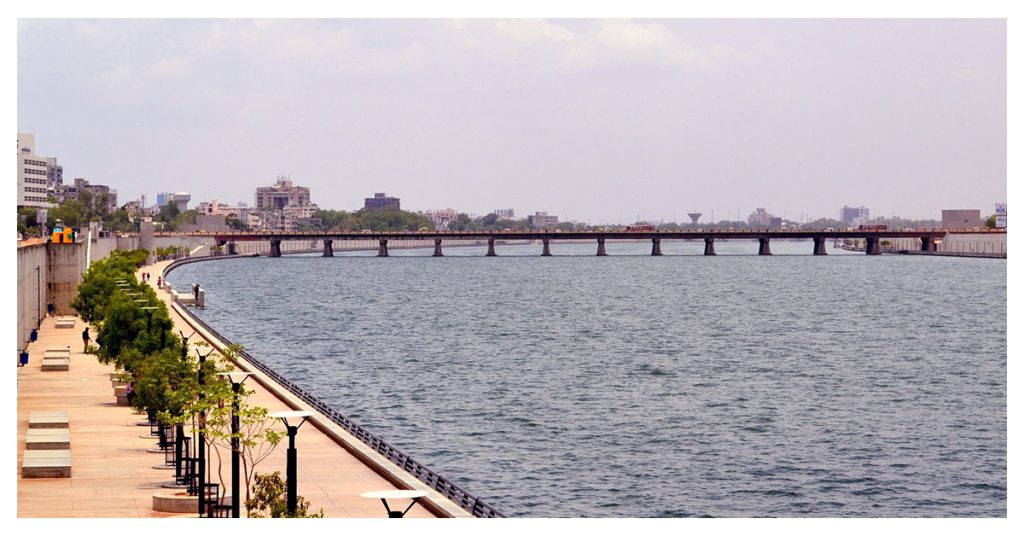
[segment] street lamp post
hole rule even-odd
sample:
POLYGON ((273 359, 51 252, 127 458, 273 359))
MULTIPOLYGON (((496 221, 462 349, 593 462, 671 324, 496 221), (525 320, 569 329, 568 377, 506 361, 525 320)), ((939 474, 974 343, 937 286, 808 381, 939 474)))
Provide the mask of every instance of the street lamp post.
MULTIPOLYGON (((205 428, 205 410, 200 409, 199 417, 199 426, 197 446, 198 470, 198 516, 203 518, 206 504, 206 483, 205 436, 204 432, 205 428)), ((196 349, 199 364, 198 373, 199 394, 198 395, 200 408, 205 398, 204 391, 204 375, 203 368, 206 357, 213 353, 213 349, 204 356, 196 349)))
POLYGON ((287 510, 289 517, 294 517, 297 509, 297 452, 295 446, 295 437, 299 428, 307 419, 313 413, 306 411, 286 411, 271 413, 269 416, 273 418, 279 418, 286 427, 289 440, 289 446, 287 452, 287 470, 286 474, 287 484, 287 510), (298 424, 290 425, 288 419, 298 419, 298 424))
POLYGON ((239 420, 239 395, 242 383, 250 376, 251 372, 232 372, 219 374, 229 379, 232 385, 233 394, 231 424, 232 468, 232 518, 240 518, 240 438, 238 437, 240 425, 239 420))

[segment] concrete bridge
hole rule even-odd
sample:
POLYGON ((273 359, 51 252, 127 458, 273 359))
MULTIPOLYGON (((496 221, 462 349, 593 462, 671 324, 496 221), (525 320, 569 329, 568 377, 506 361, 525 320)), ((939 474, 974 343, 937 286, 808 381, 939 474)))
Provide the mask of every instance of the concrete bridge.
POLYGON ((704 240, 704 255, 715 255, 715 240, 757 240, 759 255, 771 255, 770 241, 774 239, 792 239, 813 240, 813 255, 826 255, 825 240, 846 239, 864 239, 866 244, 865 251, 867 255, 879 255, 881 240, 897 238, 912 238, 920 240, 920 251, 935 251, 937 242, 950 233, 962 232, 1004 234, 1006 229, 976 230, 933 229, 863 230, 849 228, 845 229, 794 230, 786 229, 692 229, 669 231, 603 231, 597 230, 575 231, 541 230, 473 231, 388 231, 354 232, 314 231, 290 232, 273 231, 251 232, 243 231, 207 233, 188 233, 189 236, 203 236, 215 241, 220 246, 225 246, 228 254, 236 253, 235 244, 241 241, 269 241, 271 258, 281 256, 281 241, 321 241, 323 245, 323 256, 333 256, 333 242, 349 240, 375 240, 379 243, 378 256, 387 257, 389 243, 414 240, 434 240, 434 256, 443 256, 442 242, 446 240, 486 240, 488 245, 486 256, 497 256, 495 242, 502 240, 540 240, 543 244, 542 256, 551 256, 550 241, 555 240, 595 240, 597 257, 607 255, 605 245, 608 240, 651 240, 651 255, 661 255, 661 242, 668 240, 704 240))

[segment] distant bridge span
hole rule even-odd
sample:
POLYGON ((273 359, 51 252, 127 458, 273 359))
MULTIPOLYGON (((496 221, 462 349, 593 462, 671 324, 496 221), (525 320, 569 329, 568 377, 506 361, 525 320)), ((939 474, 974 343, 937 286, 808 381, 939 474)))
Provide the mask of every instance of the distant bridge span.
POLYGON ((226 246, 229 254, 234 253, 236 241, 268 241, 270 245, 270 257, 280 257, 282 241, 323 241, 323 256, 333 256, 333 241, 338 240, 376 240, 379 244, 378 256, 388 256, 388 244, 393 241, 434 240, 434 256, 443 256, 441 243, 445 240, 487 240, 488 246, 487 256, 496 256, 495 243, 499 240, 541 240, 543 244, 543 256, 551 256, 549 245, 551 240, 594 240, 597 244, 596 256, 606 256, 605 242, 609 240, 652 240, 651 255, 661 255, 661 242, 665 240, 704 240, 704 255, 715 255, 714 242, 719 239, 736 240, 740 239, 757 240, 759 244, 758 255, 771 255, 770 244, 771 239, 813 239, 813 255, 826 255, 825 241, 832 239, 864 239, 866 243, 865 252, 869 255, 880 255, 880 241, 887 238, 918 238, 921 251, 936 251, 936 242, 951 233, 1005 234, 1005 229, 934 229, 872 230, 838 229, 797 230, 781 229, 697 229, 666 231, 597 231, 514 230, 498 231, 426 231, 412 232, 390 231, 354 232, 316 231, 289 232, 273 231, 238 231, 230 232, 158 233, 159 237, 181 235, 208 237, 221 246, 226 246))

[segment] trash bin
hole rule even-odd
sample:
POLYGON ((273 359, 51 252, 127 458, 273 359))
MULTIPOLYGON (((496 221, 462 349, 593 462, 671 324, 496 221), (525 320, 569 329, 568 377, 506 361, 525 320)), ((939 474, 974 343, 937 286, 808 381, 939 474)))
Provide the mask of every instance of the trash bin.
POLYGON ((30 334, 30 341, 32 342, 36 342, 38 338, 38 331, 37 329, 33 329, 30 334))
POLYGON ((28 364, 29 357, 29 353, 26 351, 22 351, 20 354, 19 362, 20 360, 20 365, 23 366, 28 364))

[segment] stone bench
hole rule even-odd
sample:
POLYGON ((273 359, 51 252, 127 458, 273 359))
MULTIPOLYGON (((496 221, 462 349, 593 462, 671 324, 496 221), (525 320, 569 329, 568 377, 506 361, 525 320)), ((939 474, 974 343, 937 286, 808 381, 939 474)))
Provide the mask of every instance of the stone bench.
POLYGON ((23 455, 22 470, 22 478, 71 478, 71 452, 68 448, 61 450, 26 450, 23 455))
POLYGON ((67 411, 39 411, 35 412, 31 412, 29 418, 29 429, 44 429, 63 428, 65 429, 69 427, 69 417, 67 411))
POLYGON ((119 393, 115 393, 116 405, 119 406, 129 406, 127 395, 123 391, 119 393))
POLYGON ((57 358, 70 359, 71 355, 70 353, 70 349, 46 349, 43 355, 43 359, 57 358))
POLYGON ((26 450, 70 450, 70 436, 69 429, 61 428, 29 428, 26 433, 26 450))
POLYGON ((61 329, 70 329, 74 328, 76 323, 73 318, 63 318, 55 320, 55 324, 56 328, 61 329))
POLYGON ((69 371, 70 358, 65 357, 44 357, 41 361, 41 371, 69 371))

